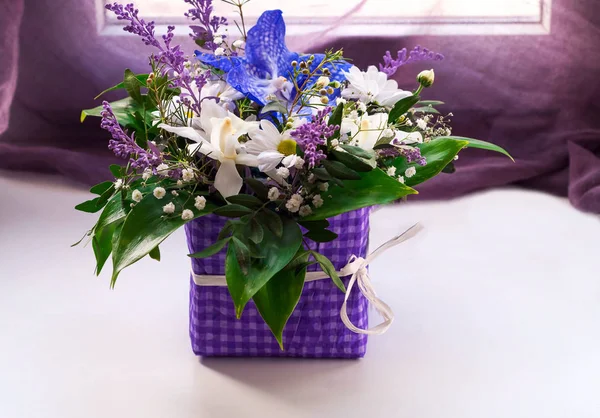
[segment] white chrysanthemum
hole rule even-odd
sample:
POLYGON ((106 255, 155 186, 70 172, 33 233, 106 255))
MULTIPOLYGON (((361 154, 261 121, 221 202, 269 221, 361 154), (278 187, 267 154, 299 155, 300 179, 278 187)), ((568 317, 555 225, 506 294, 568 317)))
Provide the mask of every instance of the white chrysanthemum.
POLYGON ((405 184, 405 178, 403 176, 399 175, 398 177, 398 181, 403 184, 405 184))
POLYGON ((268 198, 270 201, 274 201, 278 199, 280 196, 280 192, 278 188, 274 187, 273 187, 269 189, 268 194, 268 198))
POLYGON ((145 181, 149 179, 153 174, 152 169, 148 168, 146 168, 143 173, 142 175, 142 179, 145 181))
POLYGON ((181 218, 183 219, 181 220, 187 221, 192 220, 194 217, 194 212, 188 209, 185 209, 182 213, 181 218))
POLYGON ((194 203, 195 208, 201 211, 205 209, 206 203, 206 198, 203 196, 196 196, 195 199, 195 205, 194 203))
POLYGON ((328 191, 329 187, 329 183, 325 182, 322 182, 318 184, 318 189, 323 192, 324 192, 328 191))
POLYGON ((163 163, 156 167, 157 173, 159 175, 163 177, 165 177, 169 176, 169 168, 167 164, 163 163))
POLYGON ((379 70, 374 66, 369 66, 366 72, 361 72, 358 67, 354 66, 347 72, 343 72, 350 84, 348 87, 342 91, 342 97, 349 99, 356 99, 366 103, 376 102, 383 106, 391 107, 402 98, 412 95, 411 92, 398 89, 398 85, 396 81, 388 79, 387 75, 379 70))
POLYGON ((426 130, 427 128, 427 122, 423 119, 418 119, 416 122, 417 127, 422 130, 426 130))
POLYGON ((153 194, 155 198, 160 199, 164 198, 164 197, 166 194, 166 190, 162 187, 157 187, 153 190, 153 194))
POLYGON ((416 173, 416 168, 414 166, 406 169, 405 174, 406 177, 409 178, 413 177, 416 173))
POLYGON ((387 174, 392 177, 394 177, 396 174, 397 168, 393 166, 387 169, 387 174))
POLYGON ((164 206, 163 207, 163 212, 167 214, 173 214, 175 211, 175 205, 171 202, 164 206))
POLYGON ((195 176, 194 170, 190 168, 187 168, 182 170, 182 180, 186 182, 190 182, 194 180, 195 176))
POLYGON ((364 115, 358 119, 344 118, 341 125, 341 133, 350 133, 351 144, 358 146, 366 150, 372 150, 376 143, 382 136, 382 131, 388 128, 388 114, 384 113, 377 113, 373 115, 364 115))
POLYGON ((299 208, 299 215, 303 217, 310 215, 312 213, 312 209, 308 205, 304 205, 299 208))
POLYGON ((143 198, 143 197, 142 193, 138 190, 137 189, 132 192, 132 200, 134 200, 136 202, 140 202, 143 198))
POLYGON ((321 207, 324 203, 322 197, 318 194, 313 197, 312 202, 315 208, 317 208, 321 207))
POLYGON ((245 144, 245 148, 248 154, 257 156, 259 169, 264 172, 268 172, 273 170, 281 163, 284 167, 289 168, 294 167, 300 158, 296 153, 297 149, 297 143, 286 133, 280 133, 273 123, 267 120, 260 121, 260 128, 256 127, 252 128, 248 133, 251 139, 245 144))
POLYGON ((114 183, 114 187, 116 191, 120 190, 123 186, 123 180, 121 179, 117 179, 114 183))
POLYGON ((277 176, 279 176, 283 178, 283 179, 287 179, 289 177, 290 173, 289 169, 285 167, 278 167, 276 171, 277 176))
POLYGON ((293 213, 298 212, 304 200, 302 196, 298 194, 293 194, 290 198, 286 203, 286 207, 289 211, 293 213))

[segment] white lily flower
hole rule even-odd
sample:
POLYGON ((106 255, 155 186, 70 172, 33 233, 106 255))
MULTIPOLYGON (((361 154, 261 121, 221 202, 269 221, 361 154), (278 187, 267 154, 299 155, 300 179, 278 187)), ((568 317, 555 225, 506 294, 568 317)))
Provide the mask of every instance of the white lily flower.
POLYGON ((240 193, 243 181, 236 168, 236 164, 251 166, 259 166, 256 156, 244 153, 238 138, 247 133, 252 128, 256 126, 257 122, 247 122, 222 108, 213 100, 205 100, 202 104, 201 115, 198 123, 194 123, 192 127, 179 127, 162 124, 158 126, 167 131, 197 142, 188 146, 190 153, 200 152, 221 163, 216 175, 214 186, 225 198, 240 193))
POLYGON ((358 119, 346 118, 343 119, 341 125, 341 133, 350 133, 351 143, 349 144, 358 146, 366 150, 372 150, 378 140, 382 137, 382 132, 388 127, 388 114, 384 113, 377 113, 373 115, 364 115, 358 119))
POLYGON ((398 83, 394 80, 389 80, 386 74, 380 71, 374 66, 369 66, 366 72, 362 72, 358 67, 354 66, 347 72, 343 72, 350 84, 348 87, 341 92, 343 98, 350 99, 357 99, 365 103, 376 102, 383 106, 391 107, 402 98, 412 95, 411 92, 398 89, 398 83))
POLYGON ((254 127, 249 130, 250 141, 245 144, 245 149, 249 154, 257 156, 259 169, 263 172, 269 172, 275 169, 280 163, 288 169, 295 166, 301 158, 296 154, 297 144, 287 133, 280 133, 273 123, 267 120, 261 120, 260 127, 254 127))

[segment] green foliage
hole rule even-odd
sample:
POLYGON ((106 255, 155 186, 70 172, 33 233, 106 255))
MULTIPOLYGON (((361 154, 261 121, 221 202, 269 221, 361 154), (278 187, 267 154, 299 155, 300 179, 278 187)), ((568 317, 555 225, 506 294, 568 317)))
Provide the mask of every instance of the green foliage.
POLYGON ((360 172, 365 172, 373 170, 377 165, 374 152, 369 158, 360 157, 355 154, 346 151, 332 150, 331 153, 337 160, 341 162, 347 167, 352 170, 360 172))
POLYGON ((319 264, 322 270, 331 278, 333 282, 341 291, 345 293, 346 289, 337 272, 335 268, 329 259, 323 255, 315 251, 308 252, 312 255, 319 264))
POLYGON ((142 84, 137 77, 130 69, 126 69, 124 75, 124 79, 123 83, 130 97, 138 104, 143 105, 144 101, 141 91, 142 84))
POLYGON ((437 175, 450 163, 451 163, 458 152, 468 145, 468 141, 463 141, 447 138, 438 138, 429 142, 417 145, 421 151, 421 155, 426 158, 427 164, 423 167, 414 162, 409 164, 405 157, 399 157, 394 160, 392 165, 397 168, 397 174, 403 175, 408 167, 415 167, 416 173, 413 177, 405 178, 406 185, 412 187, 432 178, 437 175))
POLYGON ((467 147, 471 148, 475 148, 497 152, 502 154, 508 157, 514 162, 513 158, 506 150, 499 146, 488 142, 471 138, 454 136, 450 136, 446 137, 439 137, 444 138, 453 139, 459 141, 464 141, 468 142, 467 147))
POLYGON ((147 255, 174 231, 186 223, 180 215, 184 208, 192 210, 196 218, 212 212, 215 208, 214 204, 207 202, 204 210, 198 211, 194 206, 194 198, 188 192, 180 191, 178 196, 171 196, 167 199, 156 199, 152 194, 148 194, 138 203, 132 209, 126 217, 117 243, 113 245, 113 273, 110 286, 114 286, 120 271, 147 255), (177 211, 175 215, 165 216, 162 207, 170 201, 173 202, 177 211))
POLYGON ((252 190, 257 196, 257 197, 263 201, 268 201, 268 187, 261 181, 257 179, 251 178, 246 178, 245 181, 246 183, 252 190))
POLYGON ((240 317, 247 302, 294 258, 302 243, 302 234, 296 222, 289 218, 281 218, 275 215, 280 219, 283 225, 281 237, 277 237, 270 229, 265 229, 261 245, 256 247, 260 257, 249 260, 247 249, 244 243, 243 228, 234 226, 234 236, 237 240, 228 245, 225 267, 227 285, 236 309, 236 316, 240 317))
POLYGON ((420 99, 420 97, 416 95, 412 95, 402 99, 398 101, 392 109, 389 114, 388 123, 395 123, 399 118, 410 110, 420 99))
POLYGON ((314 209, 312 214, 303 219, 303 221, 322 220, 350 211, 370 206, 389 203, 411 194, 416 194, 417 191, 399 182, 378 168, 365 173, 360 173, 361 180, 347 180, 343 182, 343 187, 332 185, 327 193, 323 194, 322 197, 325 202, 323 206, 314 209))
POLYGON ((262 206, 263 202, 255 196, 244 194, 239 194, 234 196, 230 196, 227 201, 233 204, 244 206, 248 208, 257 208, 262 206))
MULTIPOLYGON (((343 118, 344 106, 341 102, 334 110, 331 115, 328 122, 328 126, 340 126, 343 118)), ((331 146, 331 141, 340 137, 340 129, 338 129, 327 141, 328 146, 331 146)))
POLYGON ((252 210, 244 206, 237 204, 227 204, 229 205, 222 206, 214 210, 214 214, 225 217, 233 218, 237 218, 245 215, 253 213, 252 210))
POLYGON ((104 190, 100 196, 91 200, 87 201, 75 206, 75 209, 81 211, 89 213, 95 213, 101 210, 107 203, 110 198, 114 192, 114 185, 111 181, 109 187, 105 189, 105 183, 95 186, 91 190, 97 193, 104 190))
POLYGON ((344 180, 360 180, 361 178, 360 174, 356 171, 348 167, 341 162, 337 161, 323 160, 322 163, 328 174, 336 178, 344 180))
POLYGON ((149 252, 149 254, 150 258, 156 260, 156 261, 160 261, 161 258, 159 246, 156 246, 154 249, 149 252))
POLYGON ((333 241, 338 238, 337 234, 329 230, 325 229, 315 229, 307 232, 304 236, 316 242, 320 242, 322 243, 329 242, 333 241))
MULTIPOLYGON (((283 331, 286 324, 298 303, 303 289, 306 272, 306 266, 298 271, 294 268, 286 268, 276 274, 262 287, 256 292, 252 298, 260 314, 267 324, 278 342, 281 350, 284 350, 282 338, 283 331)), ((308 254, 301 249, 298 253, 300 256, 299 261, 308 259, 308 254)))
MULTIPOLYGON (((103 95, 111 91, 113 91, 121 89, 126 89, 126 86, 124 81, 116 85, 105 90, 99 94, 93 99, 95 100, 102 96, 103 95)), ((149 76, 149 74, 137 74, 139 75, 135 75, 135 77, 140 84, 145 85, 147 80, 149 76)))
POLYGON ((201 251, 189 255, 189 257, 194 258, 207 258, 212 256, 216 254, 222 250, 229 242, 232 238, 225 238, 219 240, 213 244, 207 247, 201 251))

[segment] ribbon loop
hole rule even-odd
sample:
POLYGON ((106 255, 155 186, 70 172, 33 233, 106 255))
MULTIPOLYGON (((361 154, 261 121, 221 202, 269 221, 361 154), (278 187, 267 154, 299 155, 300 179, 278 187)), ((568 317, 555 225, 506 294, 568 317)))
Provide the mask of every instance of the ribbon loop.
MULTIPOLYGON (((351 276, 340 312, 340 316, 346 327, 355 333, 373 335, 383 334, 391 325, 394 319, 394 315, 391 307, 378 297, 373 287, 368 271, 367 266, 380 255, 389 249, 413 237, 424 228, 417 223, 401 234, 389 240, 368 255, 366 259, 355 255, 351 256, 346 266, 337 273, 342 277, 351 276), (368 301, 383 318, 383 322, 372 328, 362 329, 355 326, 348 317, 347 307, 347 303, 355 284, 357 284, 360 291, 368 301)), ((203 286, 226 286, 225 276, 219 275, 196 275, 192 270, 192 276, 196 285, 203 286)), ((310 281, 328 279, 328 275, 322 272, 307 272, 305 281, 310 281)))

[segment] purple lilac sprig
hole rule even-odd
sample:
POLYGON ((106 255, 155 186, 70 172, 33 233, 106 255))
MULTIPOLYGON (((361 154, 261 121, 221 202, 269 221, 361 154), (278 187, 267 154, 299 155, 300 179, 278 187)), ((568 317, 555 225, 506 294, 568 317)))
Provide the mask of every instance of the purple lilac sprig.
POLYGON ((126 159, 130 158, 131 165, 134 169, 143 170, 150 167, 154 168, 163 162, 157 150, 153 151, 144 149, 137 144, 134 139, 133 134, 130 136, 125 133, 119 123, 109 103, 106 101, 103 102, 103 110, 101 113, 101 128, 105 129, 111 134, 112 138, 109 142, 108 148, 118 157, 126 159))
POLYGON ((427 163, 426 158, 421 155, 421 151, 419 148, 415 147, 407 147, 402 149, 401 154, 405 156, 407 160, 408 163, 412 163, 415 162, 419 165, 424 167, 427 163))
POLYGON ((175 76, 174 80, 171 80, 173 87, 180 87, 187 90, 188 103, 196 112, 200 112, 200 103, 198 98, 192 89, 193 82, 199 90, 206 82, 207 76, 201 73, 191 73, 185 65, 186 61, 184 53, 180 45, 172 45, 175 26, 169 26, 166 34, 162 36, 164 47, 155 36, 155 24, 153 21, 147 22, 143 19, 139 17, 139 10, 135 8, 133 4, 128 4, 124 6, 115 2, 104 7, 116 14, 118 20, 127 21, 128 23, 122 30, 140 36, 145 44, 156 48, 160 51, 156 57, 158 63, 166 65, 168 71, 172 71, 175 76))
POLYGON ((214 52, 217 49, 218 45, 213 42, 215 35, 220 28, 220 27, 228 25, 226 17, 212 16, 213 11, 212 0, 184 0, 185 2, 192 6, 185 15, 193 21, 197 21, 200 25, 191 25, 190 28, 194 31, 190 35, 193 39, 202 42, 205 48, 214 52))
POLYGON ((389 51, 387 51, 383 58, 384 62, 379 64, 380 70, 390 76, 394 75, 401 66, 414 62, 427 60, 436 61, 440 61, 444 59, 443 55, 439 53, 436 53, 420 46, 416 46, 409 53, 405 47, 397 52, 397 57, 395 60, 389 51))
POLYGON ((327 157, 319 147, 325 145, 326 139, 334 135, 341 127, 337 125, 328 125, 324 118, 331 112, 332 107, 327 107, 316 113, 317 114, 312 121, 301 125, 295 130, 291 132, 291 135, 302 148, 304 152, 305 158, 308 163, 309 168, 314 168, 322 160, 327 157))

